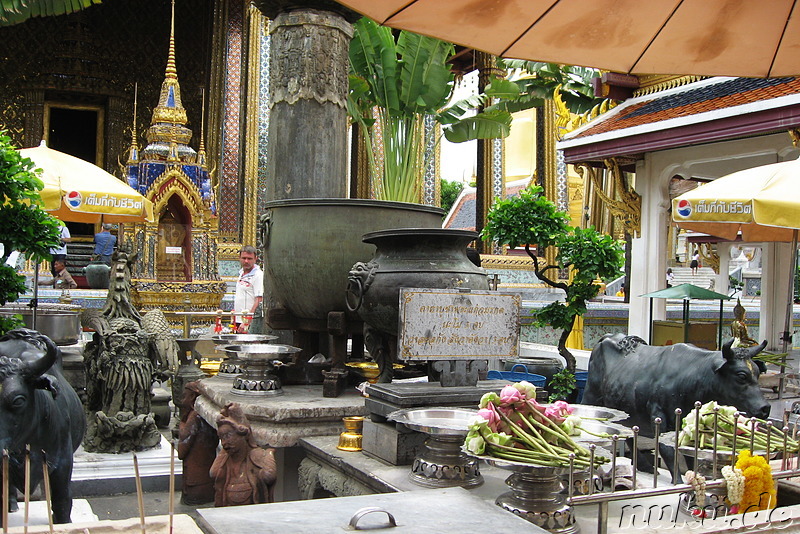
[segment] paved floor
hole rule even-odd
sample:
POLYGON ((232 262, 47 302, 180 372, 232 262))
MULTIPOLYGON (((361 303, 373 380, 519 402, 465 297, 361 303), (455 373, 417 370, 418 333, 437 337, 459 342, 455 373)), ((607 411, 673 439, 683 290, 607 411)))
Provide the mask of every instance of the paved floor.
MULTIPOLYGON (((136 494, 125 494, 121 495, 99 496, 86 498, 95 514, 100 520, 107 519, 126 519, 139 516, 138 499, 136 494)), ((143 496, 143 504, 146 516, 165 515, 169 513, 169 491, 163 492, 146 492, 143 496)), ((174 509, 175 514, 187 514, 196 519, 198 508, 213 507, 213 502, 203 505, 185 505, 180 502, 180 489, 177 489, 175 498, 174 509)))

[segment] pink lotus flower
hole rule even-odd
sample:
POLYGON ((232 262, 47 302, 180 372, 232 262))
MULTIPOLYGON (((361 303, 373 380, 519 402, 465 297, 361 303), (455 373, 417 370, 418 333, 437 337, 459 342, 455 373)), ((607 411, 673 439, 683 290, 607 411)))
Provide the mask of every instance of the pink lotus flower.
POLYGON ((564 401, 556 401, 546 408, 545 415, 549 418, 560 424, 566 417, 572 414, 573 408, 569 404, 564 401))
POLYGON ((506 385, 500 392, 500 397, 501 403, 505 405, 509 405, 524 401, 523 395, 520 391, 511 385, 506 385))
POLYGON ((478 410, 477 415, 481 417, 487 421, 489 426, 492 430, 496 430, 497 426, 500 421, 500 417, 495 411, 490 409, 485 408, 478 410))

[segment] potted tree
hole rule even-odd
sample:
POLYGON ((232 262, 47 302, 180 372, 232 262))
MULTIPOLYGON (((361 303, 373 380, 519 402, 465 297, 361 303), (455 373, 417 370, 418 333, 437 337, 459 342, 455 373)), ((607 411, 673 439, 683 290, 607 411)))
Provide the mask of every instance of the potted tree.
POLYGON ((489 211, 486 224, 482 232, 483 240, 495 240, 498 244, 516 248, 522 246, 533 261, 536 276, 549 286, 563 290, 565 294, 564 300, 555 301, 534 313, 536 323, 540 326, 548 325, 561 332, 558 344, 558 352, 566 361, 568 370, 574 373, 577 361, 565 345, 577 317, 583 315, 587 309, 586 302, 597 294, 596 278, 607 279, 617 274, 623 262, 623 250, 621 245, 611 237, 598 232, 592 227, 584 229, 568 226, 569 216, 564 212, 558 211, 556 205, 544 197, 541 186, 531 186, 515 197, 498 200, 489 211), (544 265, 531 249, 532 244, 543 249, 550 246, 557 247, 558 253, 553 264, 544 265), (559 272, 568 272, 572 275, 569 281, 559 281, 559 272))

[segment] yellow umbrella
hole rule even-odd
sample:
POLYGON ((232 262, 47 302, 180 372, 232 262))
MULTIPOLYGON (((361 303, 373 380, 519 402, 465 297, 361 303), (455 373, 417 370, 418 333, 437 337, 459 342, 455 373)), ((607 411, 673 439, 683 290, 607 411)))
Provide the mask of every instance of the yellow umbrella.
POLYGON ((585 66, 630 73, 683 74, 770 77, 800 75, 800 22, 794 0, 771 0, 767 2, 730 0, 336 0, 340 3, 385 25, 427 35, 503 57, 585 66))
MULTIPOLYGON (((793 160, 743 170, 721 177, 677 197, 672 202, 672 219, 682 228, 712 235, 730 240, 736 239, 740 232, 744 242, 792 242, 791 249, 795 259, 800 225, 800 201, 797 194, 800 189, 800 160, 793 160)), ((787 307, 783 335, 783 353, 788 349, 793 313, 795 260, 789 263, 789 284, 787 298, 787 307)), ((779 392, 782 397, 784 378, 782 374, 779 392)), ((781 366, 781 374, 785 369, 781 366)))
POLYGON ((42 169, 41 179, 44 183, 44 188, 40 194, 44 204, 44 209, 63 221, 90 223, 99 222, 125 223, 130 222, 153 221, 153 207, 151 202, 125 183, 96 165, 62 152, 48 148, 44 142, 38 147, 18 150, 21 155, 31 159, 37 167, 42 169))
POLYGON ((800 201, 797 196, 800 189, 800 159, 747 169, 719 178, 676 197, 672 202, 672 219, 682 228, 732 240, 741 232, 743 240, 747 242, 792 242, 794 230, 800 228, 800 201))

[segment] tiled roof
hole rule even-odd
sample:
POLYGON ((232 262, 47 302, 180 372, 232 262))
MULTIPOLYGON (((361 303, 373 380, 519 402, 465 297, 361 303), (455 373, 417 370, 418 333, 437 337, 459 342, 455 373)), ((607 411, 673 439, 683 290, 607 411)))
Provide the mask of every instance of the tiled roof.
MULTIPOLYGON (((476 230, 475 222, 476 218, 475 208, 476 204, 476 194, 474 188, 467 188, 460 196, 456 203, 451 210, 451 214, 448 218, 444 227, 452 229, 476 230)), ((529 184, 523 184, 506 185, 506 196, 511 197, 516 195, 529 184)))
POLYGON ((800 78, 777 78, 769 79, 747 78, 735 78, 676 93, 659 97, 657 93, 649 100, 633 104, 615 114, 599 119, 595 125, 591 125, 570 139, 576 139, 642 125, 657 123, 661 121, 763 101, 793 94, 800 93, 800 78))

